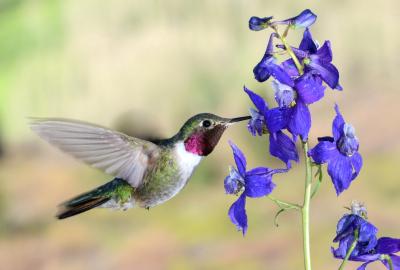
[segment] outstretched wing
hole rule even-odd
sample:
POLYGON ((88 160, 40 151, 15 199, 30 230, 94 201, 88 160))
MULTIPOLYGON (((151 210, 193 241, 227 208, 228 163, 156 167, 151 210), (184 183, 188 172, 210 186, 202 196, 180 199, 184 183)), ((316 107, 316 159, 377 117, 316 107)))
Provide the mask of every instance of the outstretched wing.
POLYGON ((129 182, 134 188, 141 184, 144 174, 147 168, 159 155, 159 148, 153 143, 126 135, 100 126, 90 124, 72 120, 49 118, 46 119, 34 118, 30 124, 32 130, 45 140, 54 145, 60 149, 94 167, 101 169, 107 173, 123 179, 129 182))

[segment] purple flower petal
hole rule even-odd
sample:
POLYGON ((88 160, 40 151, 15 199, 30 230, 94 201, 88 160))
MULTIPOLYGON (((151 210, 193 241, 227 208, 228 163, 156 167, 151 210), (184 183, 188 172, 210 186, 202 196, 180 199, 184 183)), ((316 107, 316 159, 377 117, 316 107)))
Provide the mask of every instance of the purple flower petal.
POLYGON ((315 75, 311 72, 307 72, 296 80, 295 86, 300 99, 307 104, 310 104, 315 102, 319 100, 324 96, 325 86, 323 86, 322 81, 320 77, 315 75))
POLYGON ((251 91, 251 90, 244 86, 244 90, 248 95, 253 103, 261 114, 265 114, 265 113, 268 109, 267 103, 265 101, 262 97, 251 91))
POLYGON ((340 138, 343 134, 343 128, 345 123, 344 119, 339 110, 339 108, 337 104, 335 104, 335 110, 337 115, 336 116, 333 122, 332 127, 332 131, 335 141, 339 141, 340 138))
POLYGON ((291 117, 288 124, 288 130, 295 136, 296 136, 300 135, 303 141, 307 141, 309 131, 311 126, 311 115, 309 110, 306 104, 299 100, 297 100, 297 102, 295 106, 291 108, 292 112, 291 117))
POLYGON ((293 59, 290 58, 282 62, 281 64, 284 69, 288 75, 292 77, 296 77, 299 76, 299 73, 297 68, 293 60, 293 59))
POLYGON ((303 37, 299 47, 300 50, 306 51, 310 53, 310 54, 314 54, 317 53, 317 45, 313 39, 311 33, 308 28, 306 28, 303 34, 303 37))
POLYGON ((350 236, 341 240, 337 249, 333 249, 332 247, 332 252, 335 258, 338 258, 343 259, 346 255, 351 245, 354 240, 354 236, 350 236))
POLYGON ((322 47, 318 49, 317 53, 318 57, 322 62, 326 62, 328 63, 332 62, 332 54, 331 45, 330 41, 325 41, 322 47))
POLYGON ((356 269, 359 270, 365 270, 367 265, 371 263, 372 262, 374 261, 369 261, 365 263, 364 263, 356 269))
POLYGON ((353 171, 351 163, 351 159, 340 154, 333 159, 328 162, 328 173, 330 176, 336 190, 337 195, 338 195, 350 186, 352 175, 352 171, 353 171))
POLYGON ((294 18, 294 22, 293 24, 296 28, 305 27, 305 28, 310 26, 316 21, 317 17, 311 10, 307 9, 306 9, 297 16, 294 18))
POLYGON ((379 260, 380 254, 373 253, 369 254, 365 254, 355 256, 353 256, 349 259, 352 261, 372 262, 378 260, 379 260))
POLYGON ((343 89, 343 87, 338 83, 334 90, 342 91, 343 89))
POLYGON ((303 11, 299 14, 299 15, 291 19, 288 20, 290 20, 290 24, 294 26, 296 28, 305 28, 310 26, 316 21, 317 17, 317 16, 308 9, 307 9, 303 11))
POLYGON ((254 16, 249 19, 249 26, 250 30, 257 31, 259 31, 265 29, 269 27, 269 23, 273 17, 271 16, 262 18, 254 16))
POLYGON ((292 86, 294 85, 294 83, 290 76, 286 72, 284 68, 276 64, 277 61, 273 55, 273 38, 277 35, 274 33, 272 33, 269 38, 266 51, 260 62, 254 67, 253 72, 256 80, 260 82, 264 82, 264 81, 268 80, 271 75, 278 80, 283 83, 292 86))
POLYGON ((333 242, 337 242, 347 237, 354 235, 354 231, 359 228, 362 224, 367 223, 367 221, 363 218, 357 215, 353 214, 345 214, 339 221, 337 225, 336 236, 333 241, 333 242))
POLYGON ((278 131, 278 132, 270 134, 270 147, 269 145, 271 155, 278 158, 284 162, 286 165, 291 160, 298 162, 299 159, 295 143, 285 134, 281 131, 278 131))
MULTIPOLYGON (((305 58, 307 58, 309 55, 310 54, 306 51, 304 51, 295 47, 291 47, 291 48, 293 52, 296 56, 300 62, 305 58)), ((283 48, 285 48, 284 46, 283 48)))
POLYGON ((352 178, 352 180, 356 178, 358 175, 362 167, 363 163, 363 161, 361 156, 357 151, 351 158, 351 163, 353 167, 353 172, 351 180, 352 178))
POLYGON ((275 64, 273 64, 268 67, 271 75, 280 82, 282 83, 293 87, 294 86, 294 82, 291 78, 288 73, 286 73, 285 69, 279 65, 275 64))
POLYGON ((246 186, 245 191, 246 196, 255 198, 265 196, 271 193, 275 187, 275 185, 272 181, 272 176, 273 172, 271 169, 263 167, 257 167, 247 172, 245 179, 246 186))
POLYGON ((273 55, 273 38, 277 35, 274 33, 272 33, 269 38, 267 45, 266 51, 265 51, 264 55, 258 64, 254 67, 253 72, 255 77, 257 81, 262 82, 268 80, 271 75, 273 71, 274 66, 278 66, 276 64, 276 60, 273 55))
POLYGON ((377 240, 376 235, 378 231, 378 229, 372 224, 366 221, 361 224, 361 225, 359 229, 359 233, 358 242, 363 242, 362 250, 361 254, 365 254, 373 250, 377 244, 377 240))
POLYGON ((263 82, 269 79, 272 73, 272 68, 273 66, 277 66, 275 62, 276 62, 275 58, 271 55, 264 55, 260 62, 254 67, 253 72, 256 80, 260 82, 263 82))
POLYGON ((229 143, 233 151, 233 153, 236 165, 238 169, 239 173, 242 177, 244 177, 246 173, 246 159, 244 155, 240 149, 232 142, 230 141, 229 143))
POLYGON ((277 132, 287 127, 290 117, 290 108, 283 108, 277 107, 267 111, 264 116, 266 123, 268 131, 271 133, 277 132))
POLYGON ((376 248, 376 252, 378 253, 385 254, 396 253, 400 251, 400 239, 387 237, 382 237, 378 239, 378 242, 376 248))
POLYGON ((274 25, 278 24, 289 25, 296 29, 299 28, 305 28, 311 26, 316 20, 317 16, 308 9, 307 9, 303 11, 298 15, 292 18, 281 21, 278 21, 273 23, 274 25))
POLYGON ((337 69, 333 64, 325 62, 322 62, 320 59, 316 58, 315 59, 313 55, 311 57, 311 61, 309 64, 310 67, 318 72, 321 77, 330 88, 335 89, 338 87, 339 81, 339 73, 337 69))
POLYGON ((245 208, 246 200, 246 195, 243 193, 232 205, 229 210, 228 214, 232 222, 237 228, 238 230, 242 231, 243 235, 245 235, 248 226, 247 223, 247 216, 245 208))
POLYGON ((326 163, 340 154, 337 149, 335 143, 328 141, 321 141, 313 148, 308 152, 308 155, 313 159, 315 163, 320 164, 326 163))

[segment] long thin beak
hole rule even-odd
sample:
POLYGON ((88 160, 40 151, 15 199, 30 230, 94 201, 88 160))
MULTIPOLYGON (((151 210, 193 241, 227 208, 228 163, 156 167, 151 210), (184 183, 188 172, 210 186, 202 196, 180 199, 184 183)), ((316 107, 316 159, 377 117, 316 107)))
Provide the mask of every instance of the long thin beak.
POLYGON ((238 122, 247 120, 251 119, 251 116, 242 116, 244 117, 239 117, 233 118, 228 121, 228 124, 232 124, 238 122))

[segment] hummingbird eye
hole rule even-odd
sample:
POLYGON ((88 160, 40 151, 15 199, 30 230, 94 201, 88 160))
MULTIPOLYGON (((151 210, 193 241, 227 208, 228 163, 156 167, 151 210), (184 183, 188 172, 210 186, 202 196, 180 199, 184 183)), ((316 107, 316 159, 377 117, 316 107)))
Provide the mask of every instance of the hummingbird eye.
POLYGON ((207 128, 211 126, 211 121, 209 120, 205 120, 202 122, 202 126, 206 128, 207 128))

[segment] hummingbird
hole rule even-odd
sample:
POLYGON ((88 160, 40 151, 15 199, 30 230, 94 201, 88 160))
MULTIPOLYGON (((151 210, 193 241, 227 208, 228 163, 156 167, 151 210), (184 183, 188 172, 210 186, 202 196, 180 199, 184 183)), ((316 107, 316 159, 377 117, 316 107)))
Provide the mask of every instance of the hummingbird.
POLYGON ((107 208, 125 210, 134 207, 150 208, 168 201, 182 190, 188 182, 194 170, 203 158, 213 151, 225 130, 234 123, 250 119, 250 116, 231 118, 225 118, 209 113, 200 113, 187 120, 176 134, 170 138, 151 141, 129 136, 123 133, 100 126, 79 121, 55 118, 33 118, 30 124, 31 129, 46 141, 78 159, 115 177, 113 180, 94 189, 74 197, 59 205, 59 211, 55 216, 59 219, 64 219, 87 211, 94 208, 107 208))

